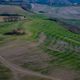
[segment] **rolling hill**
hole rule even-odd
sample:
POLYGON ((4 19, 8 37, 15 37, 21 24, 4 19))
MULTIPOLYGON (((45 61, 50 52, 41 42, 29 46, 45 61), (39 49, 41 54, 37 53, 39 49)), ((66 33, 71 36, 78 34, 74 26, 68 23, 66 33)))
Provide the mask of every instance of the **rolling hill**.
MULTIPOLYGON (((76 34, 70 31, 64 27, 65 26, 61 24, 54 21, 49 20, 48 18, 39 14, 32 13, 34 14, 32 15, 26 13, 26 16, 27 20, 20 21, 14 22, 6 22, 0 23, 0 60, 3 65, 7 67, 11 70, 13 77, 9 80, 18 80, 16 79, 23 80, 57 80, 57 78, 61 80, 75 80, 75 79, 79 80, 80 78, 80 53, 80 34, 76 34), (26 34, 22 35, 5 35, 5 33, 13 31, 15 29, 20 29, 18 28, 24 29, 26 34)), ((4 72, 5 73, 1 75, 4 76, 6 76, 6 73, 4 72)), ((19 10, 22 11, 22 9, 18 7, 19 10)), ((8 73, 9 75, 10 77, 10 73, 8 73)), ((3 80, 4 77, 2 77, 3 80)), ((5 79, 8 80, 10 79, 5 79)))
MULTIPOLYGON (((80 17, 78 16, 80 13, 80 9, 79 5, 78 7, 70 6, 72 7, 60 7, 62 8, 56 7, 51 7, 46 5, 34 4, 33 3, 32 10, 35 12, 30 12, 26 11, 19 6, 15 5, 0 5, 0 14, 4 13, 19 14, 25 15, 26 19, 26 20, 10 22, 0 22, 0 72, 0 79, 2 80, 6 79, 4 80, 80 80, 80 34, 75 33, 71 31, 67 28, 65 28, 65 25, 55 20, 51 20, 50 18, 52 17, 53 19, 56 15, 60 19, 64 18, 66 19, 67 17, 67 21, 77 19, 78 21, 78 25, 80 25, 80 21, 79 19, 80 17), (7 33, 14 32, 15 30, 23 32, 21 31, 23 31, 26 33, 22 35, 18 34, 5 34, 7 33), (44 13, 40 13, 41 10, 44 13), (41 15, 44 14, 48 16, 41 15), (39 14, 36 14, 37 13, 39 14)), ((71 28, 75 29, 74 28, 73 25, 71 28)), ((67 27, 69 26, 67 25, 66 25, 67 27)), ((77 20, 76 23, 77 25, 77 20)))

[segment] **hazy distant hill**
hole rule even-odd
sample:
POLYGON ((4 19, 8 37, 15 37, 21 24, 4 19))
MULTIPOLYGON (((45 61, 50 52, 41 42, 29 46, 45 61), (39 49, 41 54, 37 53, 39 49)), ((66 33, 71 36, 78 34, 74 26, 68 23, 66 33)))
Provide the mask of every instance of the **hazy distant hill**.
POLYGON ((80 0, 0 0, 0 4, 16 4, 16 5, 30 3, 37 3, 42 4, 55 5, 71 5, 77 3, 75 4, 80 4, 80 0))
POLYGON ((12 5, 13 6, 7 5, 0 5, 0 14, 6 13, 13 14, 23 14, 27 12, 21 8, 22 7, 18 6, 14 5, 16 6, 12 5))
POLYGON ((0 4, 14 4, 18 5, 22 4, 22 0, 0 0, 0 4))
POLYGON ((33 3, 38 3, 51 5, 71 5, 77 3, 75 4, 80 4, 80 0, 27 0, 30 1, 33 3))
POLYGON ((44 14, 50 17, 51 17, 55 18, 53 17, 58 18, 71 19, 80 19, 80 6, 75 6, 77 7, 73 6, 59 7, 51 7, 47 5, 36 4, 32 4, 32 10, 37 13, 42 14, 44 14), (39 12, 44 12, 42 13, 39 12))
POLYGON ((69 0, 73 3, 79 3, 80 5, 80 0, 69 0))

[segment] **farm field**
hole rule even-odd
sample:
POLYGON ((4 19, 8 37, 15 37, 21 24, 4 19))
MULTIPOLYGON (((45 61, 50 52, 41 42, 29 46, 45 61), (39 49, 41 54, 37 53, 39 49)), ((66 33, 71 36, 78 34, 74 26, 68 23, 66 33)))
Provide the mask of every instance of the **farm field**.
MULTIPOLYGON (((53 21, 48 20, 47 17, 44 17, 41 15, 34 14, 32 15, 27 14, 26 17, 27 19, 22 21, 12 22, 4 22, 0 23, 0 59, 1 63, 5 63, 3 65, 9 68, 12 72, 13 77, 10 79, 4 79, 7 80, 14 80, 13 78, 15 78, 15 80, 76 80, 80 80, 80 43, 80 34, 76 34, 72 32, 71 33, 68 29, 64 28, 64 25, 61 25, 53 21), (4 34, 12 31, 15 29, 17 29, 20 28, 24 30, 26 34, 22 35, 12 34, 6 35, 4 34)), ((4 75, 5 74, 1 75, 4 76, 4 75)), ((2 79, 4 80, 3 77, 2 79)))

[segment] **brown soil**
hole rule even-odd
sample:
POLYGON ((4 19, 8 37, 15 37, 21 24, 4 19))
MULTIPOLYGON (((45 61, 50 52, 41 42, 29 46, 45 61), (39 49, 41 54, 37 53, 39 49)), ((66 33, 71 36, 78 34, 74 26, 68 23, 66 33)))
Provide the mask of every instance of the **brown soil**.
MULTIPOLYGON (((12 71, 14 76, 12 80, 21 80, 19 79, 23 80, 21 78, 21 76, 25 76, 26 75, 27 77, 29 79, 27 80, 32 80, 34 78, 36 80, 45 80, 43 79, 48 80, 54 80, 54 79, 53 77, 49 77, 41 74, 39 73, 34 72, 20 67, 22 65, 25 63, 29 63, 32 62, 32 63, 36 62, 36 64, 34 65, 40 66, 41 64, 41 67, 46 67, 47 65, 47 63, 46 63, 49 59, 48 55, 36 47, 40 45, 38 44, 40 44, 44 41, 39 40, 42 42, 31 42, 17 41, 10 42, 5 44, 1 47, 0 48, 0 61, 7 67, 12 71), (28 74, 29 76, 30 74, 31 77, 30 77, 27 76, 28 74), (33 77, 31 76, 35 76, 32 78, 30 78, 33 77)), ((38 38, 44 40, 43 37, 43 35, 38 38)))

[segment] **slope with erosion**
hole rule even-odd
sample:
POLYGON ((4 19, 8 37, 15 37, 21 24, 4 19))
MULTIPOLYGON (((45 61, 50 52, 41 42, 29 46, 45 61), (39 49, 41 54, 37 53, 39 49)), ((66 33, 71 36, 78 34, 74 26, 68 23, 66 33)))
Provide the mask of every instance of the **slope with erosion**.
MULTIPOLYGON (((80 53, 79 55, 80 49, 80 34, 76 34, 71 32, 66 29, 61 25, 53 21, 48 20, 46 17, 42 17, 41 15, 37 15, 35 14, 31 15, 27 14, 27 16, 26 14, 27 20, 15 22, 12 22, 0 23, 0 43, 4 42, 3 43, 5 44, 1 44, 0 49, 0 56, 1 56, 6 60, 12 64, 11 66, 14 65, 18 65, 16 66, 22 67, 15 76, 24 80, 28 80, 26 78, 30 79, 31 80, 36 77, 36 79, 37 80, 39 79, 37 75, 30 75, 30 77, 25 75, 23 73, 25 72, 21 69, 24 68, 26 72, 27 69, 37 72, 38 72, 44 75, 51 76, 51 78, 53 77, 58 78, 62 80, 71 80, 80 79, 79 74, 80 76, 80 68, 79 70, 80 64, 80 53), (3 35, 7 32, 9 32, 16 28, 21 28, 25 29, 26 34, 24 35, 3 35), (4 43, 5 42, 7 43, 4 43), (31 77, 32 76, 32 79, 31 77)), ((40 77, 44 78, 42 76, 38 76, 40 77)), ((41 80, 45 80, 47 79, 43 79, 41 80)), ((30 74, 28 73, 27 73, 28 75, 30 74)))

